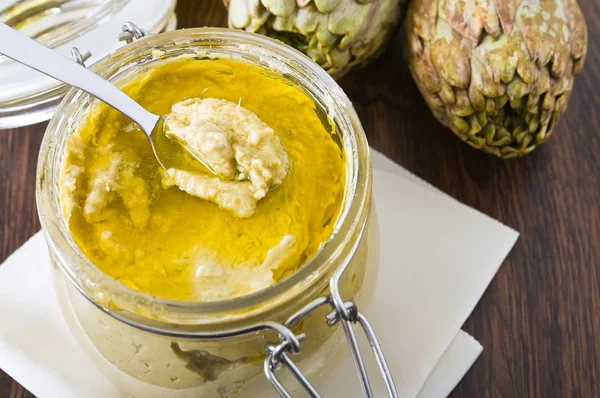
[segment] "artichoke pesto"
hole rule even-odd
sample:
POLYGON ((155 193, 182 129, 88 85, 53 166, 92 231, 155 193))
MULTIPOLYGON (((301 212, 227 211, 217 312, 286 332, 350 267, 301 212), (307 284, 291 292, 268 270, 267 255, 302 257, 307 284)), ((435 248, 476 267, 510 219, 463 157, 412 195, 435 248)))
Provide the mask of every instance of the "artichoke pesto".
POLYGON ((211 170, 161 169, 143 132, 127 118, 104 104, 95 104, 68 139, 61 169, 60 194, 62 212, 75 243, 100 270, 129 287, 156 296, 183 301, 212 301, 241 296, 264 288, 291 274, 312 257, 329 237, 337 220, 345 187, 345 162, 343 154, 333 137, 336 133, 331 121, 318 112, 316 104, 304 91, 290 82, 264 69, 234 60, 200 60, 192 58, 178 58, 159 63, 142 76, 123 84, 121 89, 151 112, 170 115, 166 118, 166 134, 194 148, 211 170))

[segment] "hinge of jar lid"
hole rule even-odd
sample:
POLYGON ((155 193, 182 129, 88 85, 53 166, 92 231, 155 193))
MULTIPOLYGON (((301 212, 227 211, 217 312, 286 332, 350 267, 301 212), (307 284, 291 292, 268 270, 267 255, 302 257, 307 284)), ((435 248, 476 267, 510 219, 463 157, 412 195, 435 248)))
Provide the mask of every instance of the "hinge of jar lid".
MULTIPOLYGON (((390 397, 398 398, 398 394, 390 371, 373 329, 364 315, 358 311, 356 304, 350 301, 344 302, 341 297, 339 290, 339 283, 350 262, 357 250, 364 231, 364 226, 359 238, 344 262, 342 267, 337 270, 330 281, 330 296, 320 297, 314 300, 290 317, 283 325, 289 332, 306 316, 318 308, 327 305, 333 309, 326 317, 327 324, 332 327, 341 322, 347 339, 352 357, 358 373, 362 390, 365 397, 372 398, 373 394, 353 326, 358 323, 364 332, 385 382, 390 397)), ((286 398, 291 398, 291 396, 274 373, 283 366, 287 368, 309 396, 313 398, 320 398, 319 394, 291 360, 287 354, 298 354, 300 350, 292 346, 288 337, 280 334, 280 341, 278 345, 268 344, 266 348, 267 356, 264 363, 265 376, 280 396, 286 398)), ((306 336, 303 334, 296 336, 298 341, 304 341, 306 336)))
POLYGON ((149 31, 140 28, 135 24, 131 22, 126 22, 122 27, 122 31, 118 37, 119 41, 124 41, 128 44, 143 37, 151 35, 149 31))
POLYGON ((81 65, 85 67, 85 61, 87 61, 92 55, 90 51, 86 49, 82 54, 77 47, 73 47, 71 50, 71 55, 74 61, 81 65))
MULTIPOLYGON (((126 22, 122 27, 122 31, 118 37, 120 41, 126 41, 126 43, 130 43, 143 37, 151 35, 151 33, 144 29, 139 28, 138 26, 131 22, 126 22)), ((85 49, 82 54, 76 46, 71 49, 71 55, 74 61, 81 65, 85 67, 85 63, 92 55, 90 51, 85 49)))

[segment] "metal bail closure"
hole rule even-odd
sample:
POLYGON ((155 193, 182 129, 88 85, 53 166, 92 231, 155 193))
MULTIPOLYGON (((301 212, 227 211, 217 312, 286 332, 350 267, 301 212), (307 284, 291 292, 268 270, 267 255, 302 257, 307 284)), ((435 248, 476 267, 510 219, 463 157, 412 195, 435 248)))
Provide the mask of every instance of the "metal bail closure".
MULTIPOLYGON (((383 377, 390 397, 397 398, 398 394, 390 371, 379 343, 372 327, 364 315, 360 313, 355 303, 351 301, 345 302, 341 298, 339 290, 339 283, 351 260, 356 252, 364 231, 364 227, 361 235, 351 252, 345 260, 342 267, 336 271, 330 281, 330 296, 320 297, 314 300, 290 317, 283 326, 293 335, 291 331, 305 316, 322 306, 329 305, 332 310, 326 317, 327 324, 332 327, 341 322, 358 375, 364 396, 370 398, 374 397, 354 329, 355 323, 361 326, 377 362, 379 370, 383 377)), ((305 391, 312 398, 321 398, 318 393, 289 357, 288 353, 295 355, 300 352, 300 346, 297 350, 290 344, 289 337, 280 334, 280 341, 279 345, 268 344, 266 348, 267 356, 264 363, 265 376, 280 396, 286 398, 291 398, 290 394, 281 383, 275 374, 283 365, 289 370, 305 391)), ((305 333, 295 336, 300 343, 306 339, 305 333)))
MULTIPOLYGON (((320 297, 309 304, 285 322, 285 326, 289 331, 303 318, 311 312, 324 305, 330 305, 334 310, 326 316, 327 322, 330 327, 342 322, 353 360, 357 369, 362 390, 365 397, 374 398, 353 326, 357 323, 361 326, 375 357, 380 371, 384 379, 390 397, 398 398, 397 391, 390 371, 373 329, 364 315, 360 313, 353 302, 344 302, 344 307, 347 311, 349 318, 345 319, 335 310, 332 297, 320 297)), ((265 376, 280 396, 286 398, 293 398, 274 373, 284 366, 288 369, 310 398, 321 398, 319 394, 289 357, 288 352, 295 356, 300 350, 294 350, 286 336, 280 335, 280 343, 276 345, 271 343, 267 344, 266 350, 267 356, 264 363, 265 376)), ((295 336, 300 343, 306 339, 305 333, 295 336)))

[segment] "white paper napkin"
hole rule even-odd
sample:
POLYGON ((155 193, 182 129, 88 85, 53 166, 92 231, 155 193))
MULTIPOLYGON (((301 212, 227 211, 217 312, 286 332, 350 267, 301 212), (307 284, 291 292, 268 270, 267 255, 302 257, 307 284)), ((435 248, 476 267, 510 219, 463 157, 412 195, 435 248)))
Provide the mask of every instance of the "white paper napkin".
MULTIPOLYGON (((374 303, 366 312, 383 347, 401 397, 435 398, 447 396, 479 355, 482 348, 474 339, 460 329, 518 237, 518 233, 445 195, 373 150, 375 204, 379 216, 381 239, 381 265, 374 303)), ((39 398, 62 397, 121 397, 120 393, 89 361, 70 333, 60 313, 51 284, 49 259, 42 235, 38 233, 11 256, 0 268, 0 367, 39 398)), ((339 367, 317 387, 323 396, 359 397, 361 393, 350 356, 346 356, 339 367)), ((369 355, 365 355, 376 396, 385 396, 385 389, 369 355)))

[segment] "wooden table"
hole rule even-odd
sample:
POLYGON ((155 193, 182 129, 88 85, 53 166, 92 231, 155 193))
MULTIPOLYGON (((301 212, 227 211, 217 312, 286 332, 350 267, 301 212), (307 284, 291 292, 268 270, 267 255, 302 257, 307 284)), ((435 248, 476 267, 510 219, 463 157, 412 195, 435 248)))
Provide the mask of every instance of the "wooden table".
MULTIPOLYGON (((597 0, 580 0, 589 28, 589 49, 584 71, 577 79, 568 111, 548 143, 524 158, 503 161, 472 149, 455 137, 432 117, 410 76, 401 54, 401 38, 397 37, 387 51, 374 65, 347 75, 341 82, 360 115, 371 145, 427 181, 459 200, 518 230, 522 236, 463 328, 484 345, 484 352, 455 390, 451 397, 599 397, 600 393, 600 5, 597 0)), ((40 229, 35 206, 34 183, 37 154, 45 128, 46 123, 0 132, 0 262, 40 229)), ((225 26, 226 12, 219 0, 180 0, 178 8, 179 27, 225 26)), ((0 397, 27 397, 32 395, 0 370, 0 397)), ((464 249, 469 250, 470 242, 464 242, 464 249)))

